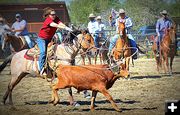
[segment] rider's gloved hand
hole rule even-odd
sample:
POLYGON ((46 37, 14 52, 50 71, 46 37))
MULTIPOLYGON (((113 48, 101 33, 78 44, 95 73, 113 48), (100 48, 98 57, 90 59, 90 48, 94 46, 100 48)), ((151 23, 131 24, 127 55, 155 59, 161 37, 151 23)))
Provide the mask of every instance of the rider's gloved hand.
POLYGON ((70 28, 66 26, 65 29, 66 30, 71 32, 74 31, 70 28))

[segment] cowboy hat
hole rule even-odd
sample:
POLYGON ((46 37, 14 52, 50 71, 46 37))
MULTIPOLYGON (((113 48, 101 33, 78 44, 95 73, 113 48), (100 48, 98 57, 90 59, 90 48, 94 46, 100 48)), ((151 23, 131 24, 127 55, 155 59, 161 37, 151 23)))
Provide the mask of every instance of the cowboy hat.
POLYGON ((125 10, 123 9, 119 9, 119 14, 125 13, 125 10))
POLYGON ((92 12, 90 15, 89 13, 89 18, 95 18, 96 17, 92 12))
POLYGON ((160 14, 165 15, 167 15, 167 11, 166 10, 162 10, 164 11, 160 12, 160 14))
POLYGON ((18 13, 14 16, 16 17, 20 17, 22 16, 18 13))
POLYGON ((97 20, 102 18, 100 17, 102 16, 97 16, 96 18, 97 20))
POLYGON ((0 16, 0 21, 4 21, 5 20, 1 17, 0 16))

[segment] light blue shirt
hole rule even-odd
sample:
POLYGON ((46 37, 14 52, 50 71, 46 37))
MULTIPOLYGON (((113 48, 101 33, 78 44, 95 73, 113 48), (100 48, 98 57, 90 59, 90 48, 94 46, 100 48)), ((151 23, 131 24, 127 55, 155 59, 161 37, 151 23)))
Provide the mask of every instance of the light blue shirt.
POLYGON ((23 36, 28 34, 27 26, 27 22, 25 20, 21 20, 20 22, 17 21, 13 23, 12 27, 10 28, 15 28, 13 29, 18 30, 22 28, 23 27, 25 27, 23 31, 21 32, 16 32, 15 35, 18 36, 23 36))
MULTIPOLYGON (((131 18, 130 18, 126 16, 125 19, 125 23, 126 33, 129 34, 131 29, 133 26, 133 24, 131 18)), ((119 22, 121 20, 122 20, 120 16, 118 19, 117 17, 115 24, 116 28, 116 32, 118 32, 119 22)))
POLYGON ((170 20, 166 18, 167 19, 161 18, 157 20, 156 26, 156 30, 157 34, 164 34, 165 30, 165 29, 169 29, 171 26, 171 21, 170 20))

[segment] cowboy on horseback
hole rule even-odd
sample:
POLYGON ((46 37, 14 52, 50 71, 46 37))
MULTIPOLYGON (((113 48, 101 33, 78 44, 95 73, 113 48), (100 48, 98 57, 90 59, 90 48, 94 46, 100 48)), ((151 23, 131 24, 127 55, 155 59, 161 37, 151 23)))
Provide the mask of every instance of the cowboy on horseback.
POLYGON ((24 36, 25 39, 30 49, 31 48, 35 45, 34 44, 28 35, 27 24, 27 22, 23 19, 22 18, 21 14, 17 13, 15 16, 16 20, 16 22, 14 22, 11 28, 12 32, 15 32, 15 35, 18 36, 24 36))
POLYGON ((48 7, 44 9, 44 13, 43 16, 45 19, 45 20, 41 29, 40 30, 39 34, 38 35, 37 44, 40 50, 39 65, 39 69, 40 75, 46 75, 44 66, 46 61, 46 55, 48 43, 50 43, 50 42, 52 39, 57 29, 57 28, 64 29, 68 31, 72 31, 71 29, 61 22, 59 18, 57 16, 55 10, 49 7, 48 7))
POLYGON ((106 38, 105 31, 105 27, 106 29, 104 22, 103 24, 101 16, 97 16, 96 19, 98 23, 99 33, 99 37, 103 39, 101 40, 105 40, 106 38))
POLYGON ((167 17, 167 13, 168 14, 166 10, 164 10, 161 12, 160 13, 162 17, 161 18, 157 20, 156 27, 156 31, 158 38, 157 43, 156 41, 157 45, 157 51, 156 56, 159 57, 160 46, 161 40, 162 42, 163 37, 165 34, 166 29, 170 29, 170 28, 172 24, 171 20, 167 17))
MULTIPOLYGON (((136 43, 133 37, 130 33, 130 31, 133 25, 131 18, 129 18, 129 17, 125 15, 125 10, 123 9, 119 9, 119 15, 118 19, 117 17, 115 21, 111 20, 110 19, 110 23, 109 21, 110 25, 115 25, 116 27, 116 34, 111 38, 109 48, 109 54, 111 54, 111 52, 116 43, 117 39, 118 41, 119 35, 119 21, 125 20, 123 21, 125 21, 125 25, 126 33, 128 37, 129 42, 131 47, 137 47, 136 43), (116 24, 113 24, 114 23, 116 24)), ((133 57, 133 59, 137 59, 137 54, 135 54, 133 57)), ((136 49, 132 49, 132 54, 137 51, 136 50, 136 49)))
POLYGON ((95 19, 96 16, 94 14, 90 14, 89 17, 90 22, 88 23, 88 27, 87 27, 89 32, 92 36, 94 39, 95 47, 97 47, 98 49, 99 45, 99 34, 98 30, 99 32, 98 23, 95 19))

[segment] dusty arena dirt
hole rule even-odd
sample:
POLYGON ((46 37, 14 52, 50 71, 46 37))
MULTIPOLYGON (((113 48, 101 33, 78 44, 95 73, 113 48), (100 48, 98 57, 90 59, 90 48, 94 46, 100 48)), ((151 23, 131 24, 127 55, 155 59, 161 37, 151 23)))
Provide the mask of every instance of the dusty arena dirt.
MULTIPOLYGON (((90 100, 83 97, 83 93, 77 94, 75 89, 73 89, 74 98, 82 106, 75 107, 68 105, 69 100, 68 99, 68 95, 67 90, 63 90, 59 91, 60 103, 56 106, 51 105, 53 104, 48 104, 48 101, 51 97, 51 91, 49 83, 42 79, 38 78, 27 77, 22 80, 17 86, 14 90, 13 95, 14 106, 4 105, 0 105, 0 115, 40 115, 38 114, 45 115, 68 115, 72 114, 79 115, 94 115, 98 114, 109 115, 131 115, 129 114, 138 115, 164 115, 165 105, 165 100, 175 100, 180 99, 180 57, 176 57, 174 61, 173 72, 172 76, 161 74, 156 73, 156 65, 154 59, 136 59, 134 67, 130 66, 131 77, 129 80, 125 79, 121 79, 116 81, 116 82, 113 86, 109 91, 112 96, 116 102, 119 108, 122 108, 123 112, 119 113, 114 110, 111 105, 106 99, 103 95, 98 93, 96 101, 97 108, 96 106, 94 113, 89 110, 90 104, 90 100)), ((11 77, 12 76, 8 75, 9 71, 7 67, 0 75, 0 97, 1 101, 4 94, 11 77)))

